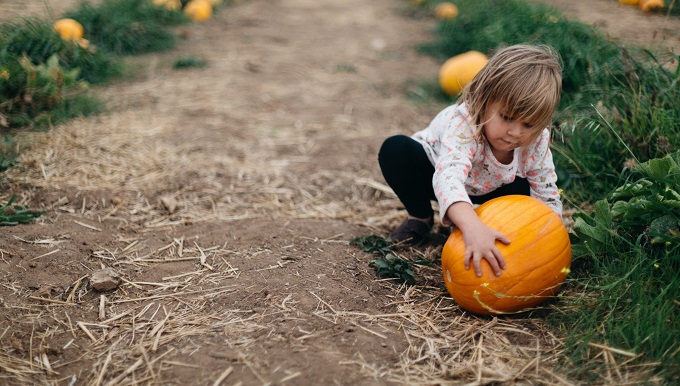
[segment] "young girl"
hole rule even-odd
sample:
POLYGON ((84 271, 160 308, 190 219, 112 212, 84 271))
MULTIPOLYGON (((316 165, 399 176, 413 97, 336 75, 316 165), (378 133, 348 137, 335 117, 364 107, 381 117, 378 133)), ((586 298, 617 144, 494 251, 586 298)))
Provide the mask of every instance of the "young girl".
POLYGON ((549 146, 552 116, 559 101, 561 89, 561 70, 558 55, 547 46, 516 45, 499 50, 464 89, 458 103, 441 111, 428 127, 410 136, 398 135, 388 138, 380 149, 379 162, 385 179, 405 206, 409 216, 389 237, 394 242, 417 244, 424 240, 432 228, 434 212, 430 200, 438 200, 440 221, 447 226, 454 225, 461 230, 466 246, 464 265, 469 270, 471 260, 477 276, 481 276, 480 260, 486 259, 497 276, 505 266, 505 261, 495 244, 496 240, 508 245, 511 241, 499 232, 484 225, 473 210, 473 204, 479 204, 500 196, 514 194, 530 195, 543 201, 561 216, 562 206, 556 183, 556 176, 549 146))

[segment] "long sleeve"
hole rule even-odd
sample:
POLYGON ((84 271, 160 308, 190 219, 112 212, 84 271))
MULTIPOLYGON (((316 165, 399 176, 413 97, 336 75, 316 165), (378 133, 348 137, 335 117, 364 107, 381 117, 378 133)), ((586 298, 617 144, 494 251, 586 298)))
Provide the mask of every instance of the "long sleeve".
POLYGON ((439 204, 439 213, 441 222, 449 226, 450 221, 445 218, 446 209, 453 203, 461 201, 471 203, 466 186, 466 181, 475 161, 480 159, 482 146, 474 140, 475 125, 472 124, 468 113, 464 106, 456 105, 445 109, 437 115, 426 129, 414 134, 414 138, 422 142, 426 151, 435 168, 434 176, 432 181, 435 194, 439 204))
POLYGON ((550 147, 550 134, 548 130, 544 130, 535 143, 535 146, 526 148, 522 152, 520 170, 524 170, 526 177, 530 184, 531 192, 531 196, 541 200, 549 206, 561 217, 562 215, 562 204, 561 199, 557 185, 557 177, 550 147))

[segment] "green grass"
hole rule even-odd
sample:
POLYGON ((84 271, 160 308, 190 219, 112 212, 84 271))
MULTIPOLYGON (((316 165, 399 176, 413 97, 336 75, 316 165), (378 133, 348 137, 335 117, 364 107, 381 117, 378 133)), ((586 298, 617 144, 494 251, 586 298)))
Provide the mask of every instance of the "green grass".
POLYGON ((680 111, 677 107, 680 103, 679 72, 665 69, 650 52, 639 58, 625 56, 620 60, 631 69, 625 73, 610 74, 602 81, 590 84, 588 90, 578 97, 582 102, 580 106, 570 106, 571 110, 563 111, 561 121, 562 129, 556 137, 555 156, 562 185, 572 200, 583 202, 593 202, 621 184, 630 175, 630 170, 637 163, 664 156, 680 145, 680 111))
POLYGON ((114 58, 104 52, 93 52, 74 43, 61 40, 49 23, 35 18, 27 18, 0 26, 0 98, 0 112, 6 122, 6 128, 30 127, 40 128, 78 116, 86 115, 99 111, 100 106, 91 96, 87 96, 88 84, 105 82, 120 73, 122 67, 114 58))
POLYGON ((0 206, 0 226, 10 226, 28 223, 41 216, 42 213, 32 211, 20 205, 12 205, 16 197, 12 196, 6 204, 0 206))
POLYGON ((176 59, 173 64, 173 68, 178 69, 195 68, 199 68, 206 67, 208 64, 206 60, 192 55, 190 56, 184 56, 176 59))
POLYGON ((172 49, 176 42, 176 36, 168 27, 190 22, 182 11, 173 11, 160 7, 154 6, 149 0, 108 0, 97 6, 84 2, 74 11, 66 13, 65 17, 73 18, 83 25, 86 37, 99 48, 118 55, 126 55, 165 51, 172 49))
MULTIPOLYGON (((608 39, 592 27, 565 19, 556 9, 523 1, 456 0, 460 14, 454 21, 438 21, 433 41, 420 45, 419 50, 442 61, 459 53, 475 50, 491 55, 499 46, 521 43, 541 43, 555 47, 563 61, 563 97, 555 118, 553 149, 559 180, 565 198, 573 207, 594 208, 578 214, 573 236, 574 255, 573 274, 565 288, 560 310, 546 316, 549 323, 566 337, 570 374, 583 382, 601 379, 603 362, 593 360, 591 342, 629 351, 638 355, 630 364, 653 364, 646 367, 669 383, 680 376, 680 320, 678 311, 680 295, 680 177, 680 167, 669 165, 678 163, 680 142, 680 70, 676 69, 679 57, 666 52, 651 52, 608 39)), ((442 95, 428 79, 421 88, 410 88, 409 96, 419 101, 428 96, 441 99, 442 95)), ((429 1, 426 8, 439 1, 429 1)))
POLYGON ((13 137, 9 135, 4 135, 0 137, 0 181, 2 178, 2 173, 11 167, 16 163, 17 153, 15 149, 15 145, 13 137))
POLYGON ((677 151, 663 158, 650 160, 634 168, 632 176, 636 177, 618 188, 596 203, 594 212, 575 215, 574 280, 571 284, 574 293, 567 298, 565 312, 551 316, 550 321, 568 332, 568 344, 575 349, 570 355, 578 365, 588 361, 587 347, 580 343, 592 341, 603 341, 612 346, 626 348, 650 361, 660 361, 657 374, 670 380, 680 378, 680 319, 678 315, 678 296, 680 289, 680 155, 677 151))
POLYGON ((44 63, 53 55, 58 55, 62 67, 66 70, 79 69, 79 78, 93 84, 105 82, 120 74, 120 64, 118 60, 105 51, 93 49, 84 49, 77 44, 61 40, 49 22, 35 18, 26 18, 14 22, 0 25, 0 60, 2 67, 10 71, 10 78, 14 83, 2 85, 2 93, 14 92, 17 87, 16 83, 22 83, 18 59, 25 55, 35 64, 44 63))

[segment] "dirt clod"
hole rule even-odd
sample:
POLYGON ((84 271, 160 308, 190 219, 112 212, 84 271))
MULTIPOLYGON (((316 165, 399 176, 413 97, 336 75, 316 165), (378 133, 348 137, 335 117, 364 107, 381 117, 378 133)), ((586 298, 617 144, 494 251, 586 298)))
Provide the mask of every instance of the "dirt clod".
POLYGON ((114 269, 110 268, 103 269, 97 270, 91 274, 89 279, 90 285, 93 289, 97 291, 102 292, 112 291, 118 288, 121 280, 121 276, 114 269))

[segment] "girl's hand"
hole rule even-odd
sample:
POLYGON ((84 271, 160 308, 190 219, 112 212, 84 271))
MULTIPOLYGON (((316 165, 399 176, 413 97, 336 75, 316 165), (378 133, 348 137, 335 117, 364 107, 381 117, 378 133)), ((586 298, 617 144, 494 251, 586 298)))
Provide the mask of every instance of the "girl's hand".
POLYGON ((481 260, 486 259, 497 277, 501 274, 501 270, 506 268, 505 260, 499 250, 495 245, 496 240, 508 245, 510 241, 506 236, 482 223, 470 204, 463 202, 456 202, 450 206, 446 211, 446 215, 462 232, 466 248, 464 259, 465 268, 469 270, 471 259, 476 276, 480 277, 482 273, 481 268, 481 260))
POLYGON ((499 250, 495 245, 495 241, 498 240, 505 244, 509 244, 510 240, 503 234, 485 225, 480 221, 479 223, 467 228, 463 233, 463 238, 465 243, 466 249, 464 256, 464 267, 469 270, 471 259, 476 276, 479 277, 482 275, 481 266, 481 260, 486 259, 496 276, 501 275, 501 269, 506 269, 506 264, 504 258, 499 250))

